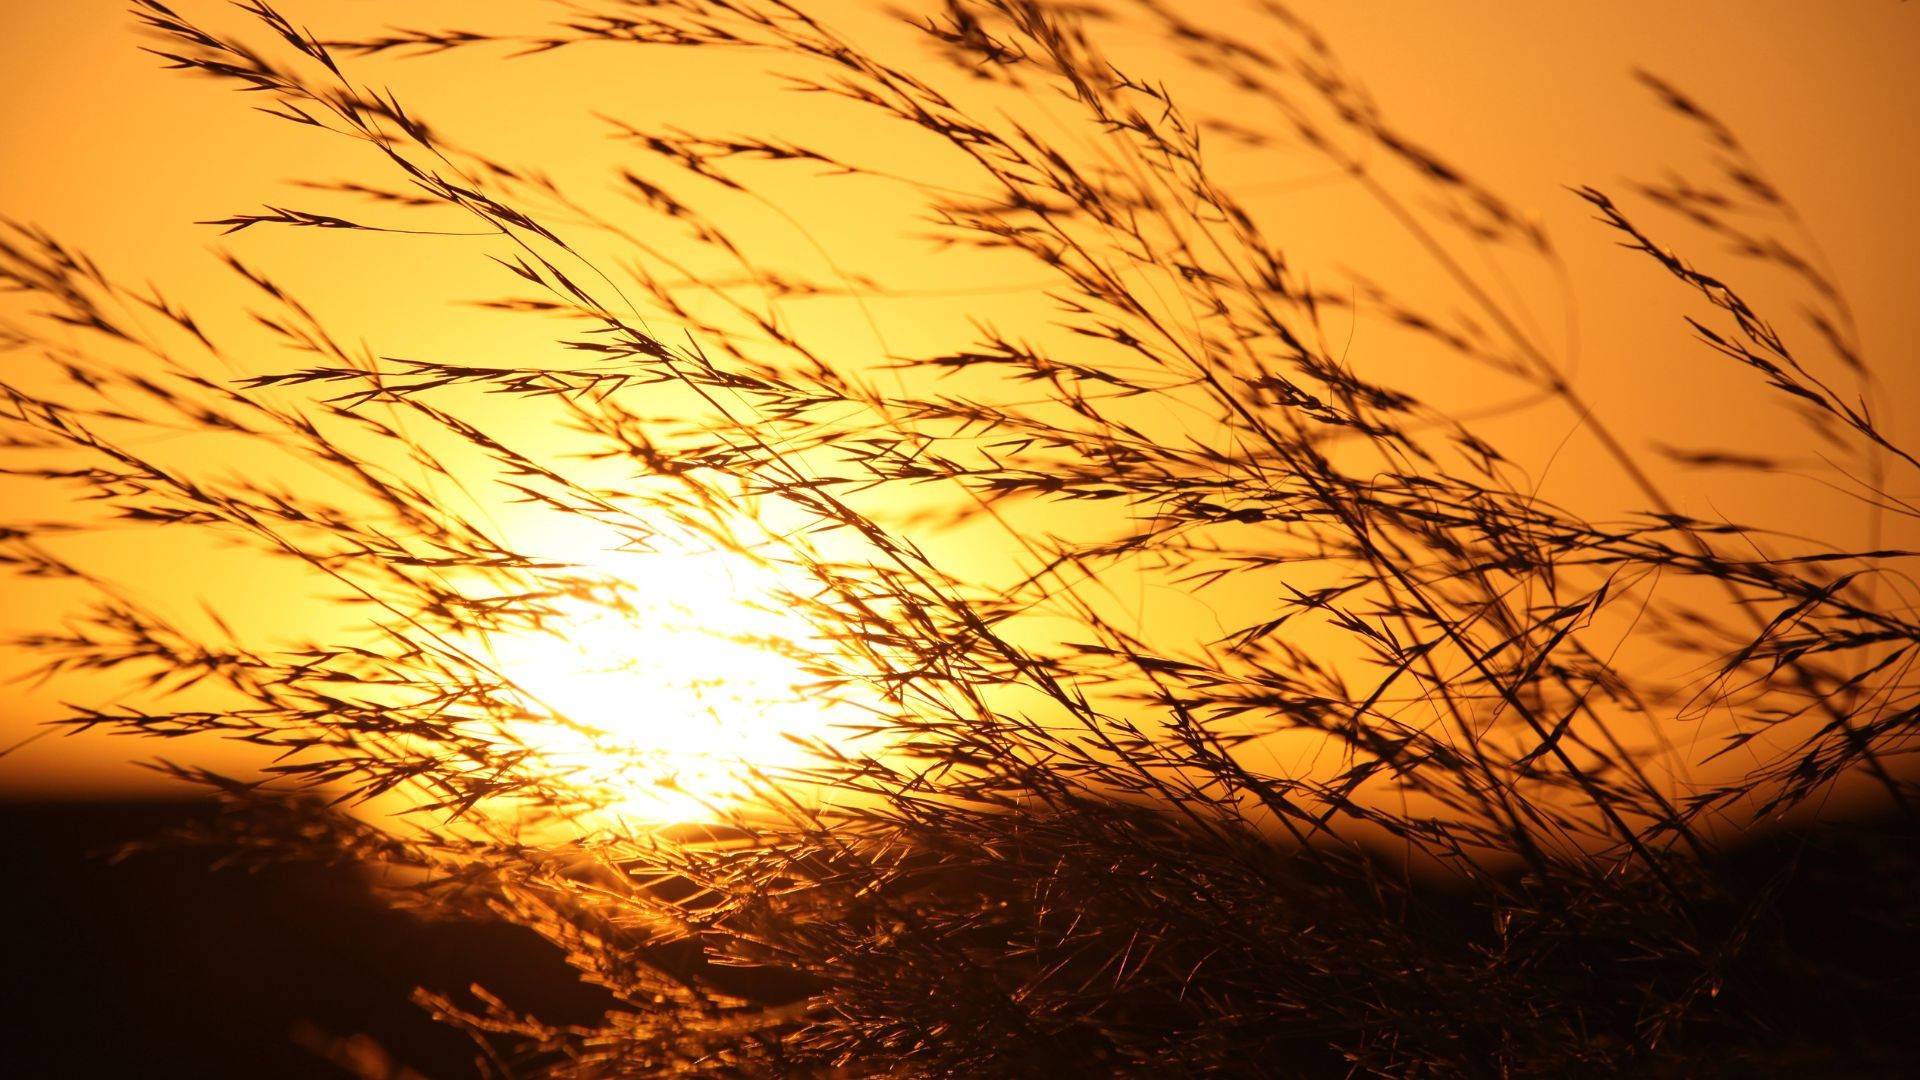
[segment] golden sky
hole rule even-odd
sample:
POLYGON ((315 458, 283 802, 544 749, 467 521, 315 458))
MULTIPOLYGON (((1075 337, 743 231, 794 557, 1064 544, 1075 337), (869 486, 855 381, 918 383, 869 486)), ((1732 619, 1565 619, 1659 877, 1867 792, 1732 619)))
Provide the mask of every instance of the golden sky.
MULTIPOLYGON (((1920 11, 1891 1, 1830 4, 1728 0, 1713 3, 1301 4, 1398 128, 1539 217, 1564 257, 1572 307, 1551 282, 1514 285, 1552 340, 1578 356, 1577 380, 1595 406, 1635 440, 1779 447, 1790 419, 1755 393, 1724 390, 1726 372, 1686 339, 1676 287, 1619 249, 1566 187, 1588 184, 1627 195, 1626 177, 1651 179, 1704 161, 1701 143, 1630 77, 1637 66, 1671 81, 1724 118, 1795 206, 1857 317, 1864 354, 1885 379, 1877 410, 1896 438, 1920 436, 1907 401, 1920 400, 1920 367, 1910 358, 1920 321, 1910 290, 1920 278, 1920 143, 1912 129, 1920 100, 1920 11)), ((116 0, 71 0, 47 4, 10 3, 0 26, 0 213, 43 227, 129 281, 155 280, 211 323, 232 321, 233 285, 208 250, 216 243, 270 268, 329 322, 394 354, 493 352, 536 346, 463 321, 455 309, 395 306, 387 298, 429 282, 432 295, 472 298, 499 292, 497 277, 453 259, 461 240, 386 246, 378 259, 342 265, 336 237, 254 231, 222 240, 203 221, 271 204, 300 205, 289 180, 364 174, 366 156, 250 110, 251 99, 160 69, 116 0)), ((771 82, 669 56, 644 70, 568 55, 510 62, 472 58, 358 61, 353 70, 374 83, 388 82, 424 115, 508 159, 587 177, 619 159, 589 110, 648 125, 819 131, 807 99, 776 93, 771 82)), ((1224 147, 1216 162, 1307 267, 1392 265, 1417 284, 1433 271, 1310 162, 1224 147)), ((0 761, 0 793, 126 791, 154 782, 125 763, 165 748, 87 734, 40 740, 0 761)), ((286 11, 320 31, 535 23, 541 5, 287 0, 286 11)), ((1623 492, 1597 470, 1598 453, 1567 415, 1541 412, 1501 423, 1553 491, 1604 501, 1623 492)), ((1728 489, 1713 475, 1674 481, 1687 512, 1829 526, 1854 511, 1813 484, 1728 489)), ((859 234, 860 255, 885 266, 915 256, 872 207, 817 205, 799 191, 790 210, 823 227, 859 234)), ((856 311, 830 315, 850 338, 880 337, 895 351, 977 303, 949 297, 867 327, 856 311)), ((194 591, 193 568, 151 549, 111 554, 142 587, 194 591)), ((0 745, 22 737, 57 705, 46 693, 10 688, 0 699, 0 745)), ((0 578, 0 627, 19 630, 50 601, 0 578)), ((800 261, 815 256, 763 208, 764 229, 800 261)), ((1234 4, 1211 0, 1190 7, 1219 26, 1234 26, 1234 4)), ((1708 266, 1719 253, 1676 227, 1673 241, 1708 266)), ((1348 348, 1362 354, 1380 343, 1363 324, 1348 348)), ((1119 40, 1115 52, 1151 57, 1151 43, 1119 40)), ((857 23, 852 4, 837 0, 818 9, 857 23)), ((942 279, 915 283, 962 293, 973 281, 942 279)), ((20 487, 4 487, 0 498, 29 499, 20 487)))

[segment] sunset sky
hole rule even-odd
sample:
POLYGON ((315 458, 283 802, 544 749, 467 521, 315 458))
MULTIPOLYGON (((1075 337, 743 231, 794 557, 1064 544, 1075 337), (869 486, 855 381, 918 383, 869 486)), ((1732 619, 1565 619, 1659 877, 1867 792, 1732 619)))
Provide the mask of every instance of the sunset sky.
MULTIPOLYGON (((1910 201, 1920 186, 1920 141, 1911 134, 1920 99, 1920 18, 1909 4, 1870 2, 1845 5, 1740 2, 1498 5, 1308 4, 1301 6, 1400 129, 1539 217, 1565 258, 1574 310, 1551 285, 1519 285, 1552 341, 1577 344, 1579 385, 1631 437, 1700 446, 1725 442, 1778 449, 1791 419, 1753 394, 1721 395, 1726 372, 1687 338, 1675 287, 1618 248, 1565 187, 1589 184, 1630 197, 1624 178, 1650 179, 1706 160, 1697 135, 1660 108, 1630 74, 1637 66, 1667 78, 1725 119, 1796 207, 1856 314, 1865 353, 1885 379, 1877 411, 1896 437, 1920 434, 1904 402, 1920 396, 1920 367, 1909 360, 1920 322, 1910 283, 1920 278, 1920 220, 1910 201)), ((499 353, 513 347, 453 309, 379 306, 395 290, 427 283, 451 300, 498 292, 498 276, 445 257, 458 246, 391 245, 391 258, 341 265, 336 237, 256 231, 223 239, 203 221, 271 205, 302 205, 292 179, 354 177, 365 157, 249 109, 251 99, 160 69, 116 0, 11 5, 0 38, 1 213, 44 228, 128 281, 154 280, 212 325, 236 321, 232 281, 208 251, 214 243, 267 267, 349 338, 366 337, 378 352, 499 353)), ((470 141, 563 175, 594 175, 620 152, 589 125, 588 107, 639 123, 698 127, 703 117, 751 115, 766 130, 808 130, 807 99, 766 97, 769 88, 668 57, 642 73, 568 55, 477 65, 474 57, 360 61, 352 68, 470 141), (544 121, 556 99, 578 106, 565 124, 544 121), (787 101, 791 114, 766 112, 765 100, 787 101)), ((1311 164, 1258 158, 1225 146, 1218 161, 1303 264, 1334 269, 1401 260, 1412 282, 1428 271, 1311 164)), ((0 790, 15 794, 127 792, 160 782, 126 763, 158 752, 243 767, 250 758, 225 749, 162 747, 94 734, 42 739, 0 760, 0 790)), ((1503 428, 1550 491, 1604 500, 1611 483, 1594 473, 1595 452, 1564 413, 1534 413, 1503 428)), ((1712 473, 1675 481, 1689 513, 1825 523, 1855 512, 1813 484, 1723 490, 1712 473)), ((116 550, 108 542, 96 557, 136 589, 188 598, 206 587, 193 577, 238 572, 160 549, 116 550)), ((407 4, 405 26, 538 25, 539 4, 407 4)), ((372 30, 387 16, 384 3, 288 2, 295 19, 325 33, 372 30)), ((25 738, 58 704, 52 691, 11 686, 0 699, 0 744, 25 738)), ((53 610, 57 600, 9 578, 0 582, 0 627, 18 632, 53 610)), ((868 256, 912 259, 908 241, 880 231, 863 239, 868 256)), ((1717 251, 1674 225, 1670 239, 1699 264, 1714 266, 1717 251)), ((859 229, 863 207, 810 207, 826 220, 859 229)), ((1216 1, 1193 6, 1218 26, 1232 27, 1234 6, 1216 1)), ((914 313, 887 326, 890 347, 912 338, 914 313)), ((18 507, 47 496, 14 484, 0 489, 18 507)), ((960 294, 979 282, 948 276, 922 284, 960 294)), ((855 311, 836 314, 851 338, 869 333, 855 311)), ((1363 327, 1349 347, 1363 355, 1370 345, 1363 327)))

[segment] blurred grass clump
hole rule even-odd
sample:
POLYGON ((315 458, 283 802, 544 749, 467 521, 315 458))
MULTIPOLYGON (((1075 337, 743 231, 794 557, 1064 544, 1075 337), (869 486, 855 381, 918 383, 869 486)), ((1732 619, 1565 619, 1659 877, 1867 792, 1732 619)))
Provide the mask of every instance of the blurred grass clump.
MULTIPOLYGON (((213 732, 276 752, 265 781, 167 765, 231 800, 222 846, 264 858, 322 855, 377 869, 398 904, 531 926, 623 1004, 596 1026, 551 1026, 485 991, 420 999, 474 1034, 493 1073, 524 1076, 1689 1075, 1896 1069, 1914 1049, 1890 1024, 1917 1004, 1911 975, 1860 968, 1822 919, 1911 934, 1915 623, 1904 549, 1684 515, 1664 487, 1672 463, 1764 477, 1788 467, 1746 447, 1637 447, 1588 402, 1504 275, 1559 276, 1555 243, 1535 218, 1390 124, 1311 27, 1275 2, 1253 3, 1225 29, 1154 0, 1099 4, 974 0, 836 21, 780 0, 581 0, 537 33, 396 30, 328 38, 256 0, 240 33, 141 0, 135 7, 166 64, 233 86, 282 119, 365 147, 367 176, 303 179, 313 209, 269 205, 209 223, 231 232, 320 231, 368 261, 402 238, 509 288, 460 316, 550 344, 545 356, 399 356, 342 338, 252 258, 226 255, 253 324, 235 345, 151 286, 127 286, 38 229, 5 227, 7 469, 68 496, 66 516, 5 523, 0 559, 91 597, 70 620, 20 640, 53 679, 131 672, 141 691, 62 721, 164 737, 213 732), (490 67, 593 52, 679 56, 687 101, 716 92, 738 57, 771 79, 764 132, 690 131, 595 84, 568 90, 620 155, 597 189, 465 144, 362 75, 457 53, 490 67), (1440 284, 1398 291, 1393 268, 1310 276, 1211 153, 1319 163, 1398 226, 1440 284), (1629 501, 1614 509, 1560 504, 1458 404, 1429 400, 1451 385, 1510 403, 1481 417, 1577 419, 1629 501), (143 571, 201 582, 206 613, 155 611, 73 547, 100 530, 156 529, 191 556, 143 571), (323 593, 313 626, 264 638, 230 625, 207 565, 238 549, 284 563, 288 611, 323 593), (648 650, 654 682, 580 703, 515 664, 516 641, 648 650), (1878 801, 1894 824, 1744 841, 1750 828, 1845 791, 1878 801), (689 762, 659 748, 693 724, 777 727, 689 762), (920 232, 910 259, 887 231, 898 211, 920 232), (621 634, 625 623, 677 629, 679 646, 621 634)), ((1689 347, 1788 406, 1875 537, 1911 530, 1914 459, 1875 418, 1870 357, 1791 207, 1729 129, 1675 85, 1646 75, 1656 105, 1699 130, 1712 172, 1569 197, 1694 306, 1689 347), (1717 269, 1665 244, 1680 221, 1732 252, 1717 269), (1790 296, 1785 329, 1735 278, 1790 296)))

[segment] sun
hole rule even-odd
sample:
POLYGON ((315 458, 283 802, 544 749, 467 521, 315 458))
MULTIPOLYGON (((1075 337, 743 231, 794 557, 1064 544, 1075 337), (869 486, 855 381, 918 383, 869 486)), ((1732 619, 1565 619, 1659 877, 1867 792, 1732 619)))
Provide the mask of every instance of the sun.
POLYGON ((806 740, 831 740, 835 719, 849 707, 843 696, 821 694, 816 657, 827 647, 809 621, 776 605, 782 582, 776 572, 733 552, 596 552, 585 567, 605 584, 586 593, 569 592, 551 599, 552 614, 536 629, 485 635, 485 659, 519 713, 503 722, 503 735, 534 752, 537 766, 603 803, 602 812, 634 824, 708 823, 741 812, 760 778, 807 764, 806 740))

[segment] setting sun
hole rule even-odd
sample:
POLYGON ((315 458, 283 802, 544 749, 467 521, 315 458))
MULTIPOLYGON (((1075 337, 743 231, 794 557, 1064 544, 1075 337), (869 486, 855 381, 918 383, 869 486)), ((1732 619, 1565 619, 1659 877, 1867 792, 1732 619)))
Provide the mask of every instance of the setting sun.
POLYGON ((561 596, 541 627, 490 634, 485 643, 488 662, 532 716, 508 721, 505 731, 585 789, 607 793, 606 811, 641 824, 695 823, 742 810, 751 771, 775 773, 806 763, 798 740, 830 738, 834 704, 806 690, 817 677, 807 671, 796 650, 823 647, 804 620, 772 609, 780 583, 767 568, 724 554, 614 553, 603 554, 589 569, 607 583, 591 597, 561 596))

